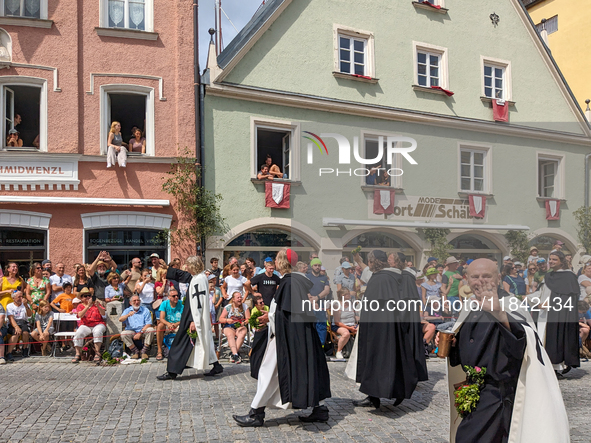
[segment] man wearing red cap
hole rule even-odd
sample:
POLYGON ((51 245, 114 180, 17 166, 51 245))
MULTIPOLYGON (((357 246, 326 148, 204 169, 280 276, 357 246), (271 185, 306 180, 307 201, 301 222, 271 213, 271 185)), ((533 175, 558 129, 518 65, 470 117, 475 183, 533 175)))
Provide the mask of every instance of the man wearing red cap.
POLYGON ((326 422, 329 417, 328 408, 322 404, 325 398, 331 398, 329 373, 322 347, 315 326, 315 318, 310 305, 319 298, 309 295, 313 283, 302 274, 292 271, 298 260, 297 253, 290 249, 283 249, 277 254, 276 263, 277 269, 283 276, 269 310, 268 319, 269 341, 259 371, 257 391, 248 414, 242 416, 234 415, 234 420, 242 427, 259 427, 264 424, 265 408, 269 407, 303 409, 314 406, 312 415, 299 417, 302 422, 326 422))

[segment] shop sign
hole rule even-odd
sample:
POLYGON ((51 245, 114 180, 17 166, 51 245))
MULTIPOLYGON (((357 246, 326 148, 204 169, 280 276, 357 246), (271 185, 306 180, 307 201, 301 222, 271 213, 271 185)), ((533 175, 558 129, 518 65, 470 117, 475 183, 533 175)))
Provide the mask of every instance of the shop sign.
MULTIPOLYGON (((434 221, 459 223, 463 222, 470 223, 476 220, 483 221, 482 217, 477 219, 470 216, 469 203, 468 199, 452 198, 445 198, 425 196, 409 196, 396 194, 393 214, 387 216, 387 220, 394 220, 434 221)), ((376 218, 371 214, 372 218, 376 218)))
POLYGON ((50 160, 30 158, 25 160, 10 158, 5 158, 0 160, 0 182, 6 190, 12 186, 17 190, 19 188, 35 190, 37 186, 41 189, 45 189, 46 185, 51 190, 55 185, 59 190, 63 186, 69 190, 71 185, 76 190, 79 183, 78 176, 78 162, 77 158, 59 156, 50 160))

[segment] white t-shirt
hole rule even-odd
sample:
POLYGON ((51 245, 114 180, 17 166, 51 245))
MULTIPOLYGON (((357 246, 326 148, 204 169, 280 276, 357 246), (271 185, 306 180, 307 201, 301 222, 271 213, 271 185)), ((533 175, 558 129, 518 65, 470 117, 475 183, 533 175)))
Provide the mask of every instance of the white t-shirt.
POLYGON ((142 303, 152 303, 154 300, 155 285, 151 282, 147 282, 143 287, 142 290, 139 294, 140 299, 142 303))
POLYGON ((243 288, 244 284, 248 281, 245 277, 241 276, 237 279, 231 276, 227 276, 224 281, 227 285, 226 291, 228 295, 228 300, 232 298, 232 294, 235 292, 239 292, 243 295, 243 288))
POLYGON ((578 280, 580 288, 580 300, 582 300, 586 298, 587 297, 586 288, 582 283, 585 282, 591 282, 591 278, 590 278, 583 274, 581 274, 578 278, 578 280))
POLYGON ((26 320, 27 318, 26 309, 24 305, 24 303, 19 306, 15 306, 17 305, 13 303, 11 303, 7 305, 7 314, 8 316, 12 315, 13 316, 15 320, 26 320))
MULTIPOLYGON (((73 284, 73 280, 71 276, 66 274, 65 274, 61 277, 60 278, 57 274, 53 274, 49 279, 52 286, 55 285, 61 286, 66 282, 73 284)), ((53 301, 56 297, 64 292, 63 290, 57 291, 53 291, 52 289, 51 301, 53 301)))

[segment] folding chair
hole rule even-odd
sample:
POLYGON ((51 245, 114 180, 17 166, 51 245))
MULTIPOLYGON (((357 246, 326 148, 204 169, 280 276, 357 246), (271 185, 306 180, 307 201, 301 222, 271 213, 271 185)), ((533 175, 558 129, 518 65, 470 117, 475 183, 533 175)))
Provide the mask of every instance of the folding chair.
POLYGON ((66 313, 53 313, 55 326, 54 341, 51 356, 58 358, 69 358, 73 356, 74 348, 72 340, 75 334, 75 331, 61 331, 62 326, 66 326, 67 324, 77 326, 78 319, 77 315, 66 313), (72 343, 71 348, 73 352, 66 354, 61 350, 59 357, 57 354, 58 343, 65 343, 60 340, 64 340, 67 339, 72 343))

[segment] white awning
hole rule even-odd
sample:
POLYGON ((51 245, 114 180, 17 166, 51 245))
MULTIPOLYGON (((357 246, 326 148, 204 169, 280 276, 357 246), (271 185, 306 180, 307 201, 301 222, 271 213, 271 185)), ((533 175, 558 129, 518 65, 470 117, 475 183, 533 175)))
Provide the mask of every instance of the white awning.
POLYGON ((399 221, 377 220, 350 220, 339 218, 323 218, 323 227, 330 227, 353 226, 384 227, 423 228, 452 229, 473 230, 530 230, 529 226, 519 225, 497 225, 470 223, 463 223, 425 222, 399 221))

